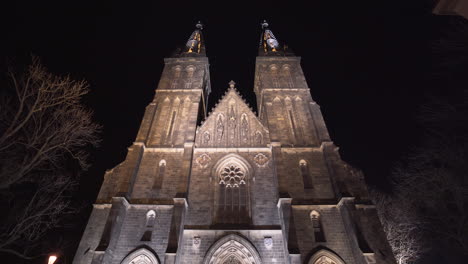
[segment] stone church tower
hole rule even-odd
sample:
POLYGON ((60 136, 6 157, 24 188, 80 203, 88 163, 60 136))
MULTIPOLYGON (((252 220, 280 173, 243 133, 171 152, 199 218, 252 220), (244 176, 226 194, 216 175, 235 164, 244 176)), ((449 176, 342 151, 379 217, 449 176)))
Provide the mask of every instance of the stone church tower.
POLYGON ((343 162, 330 138, 319 107, 312 98, 300 65, 300 59, 279 42, 264 21, 256 66, 254 89, 258 104, 258 117, 249 107, 235 88, 235 82, 230 82, 225 94, 207 116, 207 97, 211 91, 208 59, 206 56, 201 23, 197 26, 184 47, 165 61, 165 66, 153 100, 147 107, 136 140, 129 148, 125 161, 106 172, 101 189, 73 262, 77 264, 197 264, 255 264, 276 263, 341 264, 396 263, 366 189, 362 173, 343 162))

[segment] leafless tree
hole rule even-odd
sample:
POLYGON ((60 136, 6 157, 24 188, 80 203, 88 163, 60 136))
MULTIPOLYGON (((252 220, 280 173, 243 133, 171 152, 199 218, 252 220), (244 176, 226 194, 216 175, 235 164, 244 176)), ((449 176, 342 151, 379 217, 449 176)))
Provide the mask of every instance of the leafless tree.
POLYGON ((82 96, 88 93, 88 84, 84 81, 75 81, 68 76, 60 77, 49 73, 41 64, 38 58, 34 57, 27 70, 21 71, 9 70, 8 75, 11 85, 6 87, 0 95, 0 204, 2 211, 0 218, 0 252, 11 253, 23 258, 28 258, 33 251, 37 241, 48 231, 55 227, 63 216, 74 211, 70 204, 70 192, 77 183, 77 177, 81 170, 88 168, 88 151, 90 146, 96 146, 99 140, 97 135, 101 127, 92 121, 92 112, 79 102, 82 96))
POLYGON ((464 255, 468 254, 468 105, 468 89, 455 98, 432 97, 427 103, 422 106, 417 119, 423 129, 424 133, 418 146, 394 168, 392 175, 394 189, 391 196, 386 196, 380 193, 374 195, 379 210, 379 214, 390 243, 398 259, 405 263, 414 263, 427 250, 435 251, 443 246, 452 252, 447 254, 464 255))
POLYGON ((459 96, 461 97, 449 101, 439 98, 433 98, 430 103, 424 105, 419 116, 419 121, 423 124, 426 134, 423 138, 421 145, 412 152, 405 161, 406 165, 398 165, 394 173, 397 194, 400 200, 405 200, 408 205, 425 224, 422 226, 427 235, 463 252, 468 253, 468 124, 468 90, 459 96))
POLYGON ((420 228, 422 223, 420 221, 412 212, 407 203, 399 201, 394 197, 392 197, 387 194, 374 190, 371 193, 378 210, 378 214, 390 245, 399 264, 405 264, 416 263, 417 261, 427 249, 427 246, 423 241, 420 228))

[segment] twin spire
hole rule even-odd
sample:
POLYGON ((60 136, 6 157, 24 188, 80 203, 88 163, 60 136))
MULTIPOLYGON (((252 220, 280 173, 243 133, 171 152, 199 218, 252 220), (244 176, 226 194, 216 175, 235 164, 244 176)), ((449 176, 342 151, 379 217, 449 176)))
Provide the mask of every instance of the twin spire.
POLYGON ((280 44, 276 38, 273 33, 269 28, 269 25, 265 19, 261 24, 262 30, 262 32, 259 47, 259 56, 291 56, 295 55, 291 52, 293 51, 288 50, 287 46, 285 45, 280 44))
POLYGON ((199 20, 198 22, 195 26, 196 28, 190 36, 186 43, 186 45, 178 52, 176 52, 178 56, 185 57, 190 57, 205 56, 205 47, 202 33, 203 25, 199 20))
MULTIPOLYGON (((289 51, 286 45, 281 45, 276 38, 273 33, 269 28, 269 24, 265 20, 261 23, 262 31, 259 48, 259 56, 290 56, 294 54, 290 51, 289 51)), ((190 36, 186 43, 186 45, 175 54, 179 57, 191 57, 206 56, 204 41, 202 33, 203 28, 203 24, 199 21, 195 26, 196 28, 190 36)))

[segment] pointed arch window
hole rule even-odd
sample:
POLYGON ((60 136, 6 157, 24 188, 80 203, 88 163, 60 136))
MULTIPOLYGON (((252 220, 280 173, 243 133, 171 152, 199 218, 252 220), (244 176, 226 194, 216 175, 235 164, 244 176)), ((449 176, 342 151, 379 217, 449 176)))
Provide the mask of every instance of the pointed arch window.
POLYGON ((177 89, 179 79, 181 75, 181 67, 179 66, 177 66, 173 68, 173 77, 172 79, 171 88, 175 89, 176 87, 177 89))
POLYGON ((282 68, 285 80, 286 80, 287 87, 291 88, 295 87, 294 86, 290 69, 290 65, 286 64, 282 66, 282 68))
POLYGON ((155 178, 153 185, 153 190, 160 190, 162 186, 163 181, 166 168, 166 162, 164 159, 159 162, 158 171, 158 173, 156 177, 155 178))
POLYGON ((139 249, 134 251, 126 257, 125 258, 121 263, 124 264, 159 264, 158 258, 152 252, 145 248, 141 248, 139 249))
POLYGON ((318 242, 326 242, 323 229, 322 224, 320 213, 315 210, 314 210, 310 213, 310 217, 312 224, 314 235, 315 241, 318 242))
POLYGON ((277 65, 273 64, 269 66, 270 71, 271 75, 272 84, 273 88, 278 88, 280 87, 279 83, 278 74, 278 69, 277 65))
POLYGON ((153 227, 155 224, 156 218, 156 214, 154 210, 149 210, 146 215, 146 227, 153 227))
POLYGON ((248 190, 248 180, 247 176, 248 172, 246 166, 237 160, 233 158, 220 165, 216 171, 217 182, 216 221, 223 224, 245 224, 250 222, 250 200, 248 190))
POLYGON ((214 264, 212 263, 221 264, 219 263, 228 264, 258 264, 262 263, 260 256, 256 248, 247 240, 239 236, 234 234, 230 234, 220 239, 212 245, 208 251, 206 252, 204 260, 199 263, 208 264, 214 264))
POLYGON ((156 219, 156 212, 153 210, 149 210, 146 214, 146 223, 145 225, 146 229, 142 236, 140 240, 143 241, 151 241, 152 235, 152 229, 155 225, 156 219))
POLYGON ((324 249, 321 249, 312 256, 311 257, 307 263, 310 264, 345 264, 345 262, 337 255, 328 250, 324 249))
POLYGON ((299 165, 300 172, 302 177, 303 183, 305 189, 309 189, 313 188, 313 186, 309 171, 308 163, 304 160, 300 160, 299 165))

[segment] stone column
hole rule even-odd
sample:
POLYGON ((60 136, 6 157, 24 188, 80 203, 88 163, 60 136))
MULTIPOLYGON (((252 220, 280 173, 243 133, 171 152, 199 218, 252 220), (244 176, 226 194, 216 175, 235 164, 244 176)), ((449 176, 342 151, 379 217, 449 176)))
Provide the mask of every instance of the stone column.
POLYGON ((281 223, 283 236, 284 240, 284 249, 285 253, 289 255, 289 263, 294 264, 300 264, 301 262, 297 239, 294 217, 292 209, 292 198, 287 194, 282 193, 280 196, 278 203, 279 214, 281 223))
POLYGON ((170 230, 167 249, 165 259, 165 264, 170 264, 177 263, 176 257, 178 256, 180 257, 179 247, 182 237, 185 219, 185 213, 188 206, 185 198, 174 198, 174 204, 170 230))

